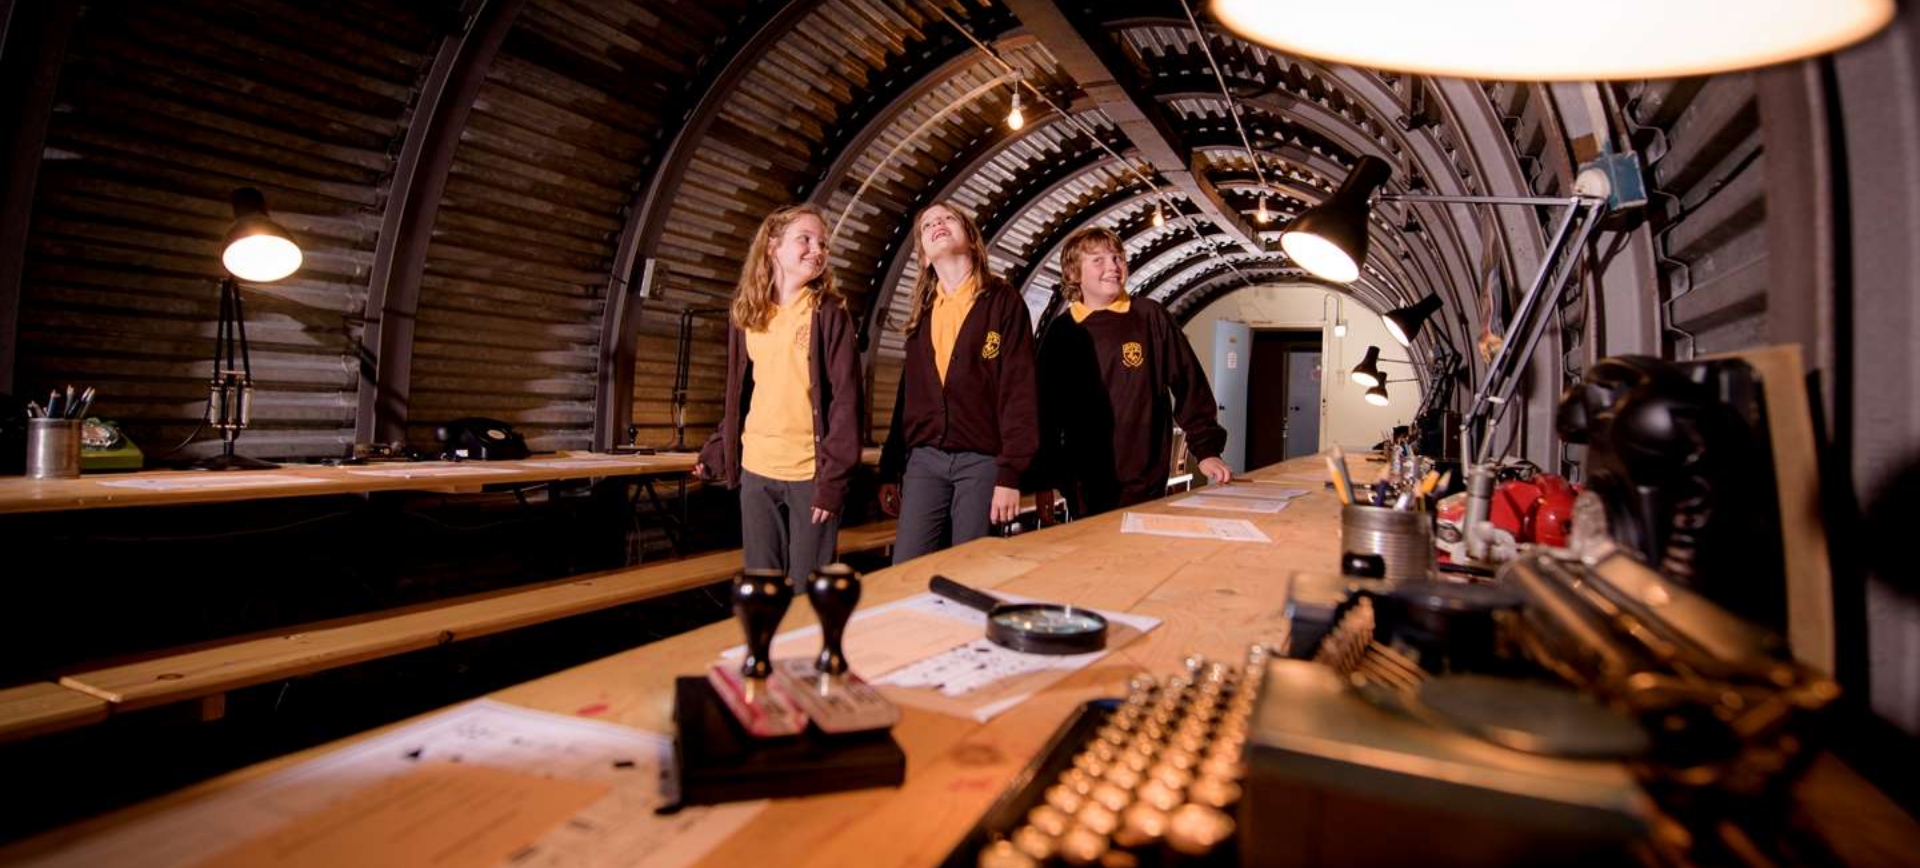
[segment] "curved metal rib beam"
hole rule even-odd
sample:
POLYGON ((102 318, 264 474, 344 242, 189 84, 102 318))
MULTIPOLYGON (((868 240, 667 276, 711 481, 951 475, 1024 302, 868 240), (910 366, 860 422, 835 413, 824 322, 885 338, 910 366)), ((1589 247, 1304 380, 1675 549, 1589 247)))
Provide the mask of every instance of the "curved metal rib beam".
MULTIPOLYGON (((1235 280, 1231 271, 1203 277, 1185 291, 1177 301, 1166 307, 1182 327, 1211 303, 1246 288, 1244 282, 1235 280)), ((1356 287, 1331 283, 1320 279, 1294 266, 1252 265, 1241 268, 1266 282, 1279 282, 1311 284, 1365 304, 1356 287)))
POLYGON ((0 202, 0 262, 0 393, 17 394, 16 373, 19 317, 30 216, 59 77, 72 31, 81 14, 78 0, 39 3, 19 0, 0 5, 0 84, 0 115, 15 131, 10 142, 0 142, 0 202))
POLYGON ((689 101, 682 123, 656 161, 654 171, 625 210, 626 219, 618 238, 606 288, 595 399, 594 446, 603 449, 614 445, 632 418, 632 393, 642 306, 650 287, 634 284, 657 251, 667 214, 696 149, 743 78, 775 44, 817 5, 818 0, 769 1, 759 7, 764 14, 756 23, 742 19, 730 33, 748 35, 708 80, 689 82, 682 95, 689 101))
POLYGON ((1005 0, 1031 31, 1042 37, 1063 68, 1114 121, 1167 182, 1186 196, 1202 215, 1225 231, 1233 241, 1251 250, 1264 249, 1257 232, 1226 205, 1206 181, 1187 145, 1182 141, 1163 111, 1148 95, 1105 32, 1090 32, 1094 26, 1075 19, 1051 0, 1005 0))
MULTIPOLYGON (((816 162, 832 154, 833 160, 814 180, 795 186, 794 197, 824 207, 852 173, 855 165, 873 148, 874 142, 905 114, 920 107, 925 97, 971 67, 992 62, 968 41, 944 26, 933 29, 927 44, 910 47, 899 67, 889 67, 885 81, 898 84, 892 90, 878 89, 854 101, 861 109, 839 126, 816 151, 816 162)), ((989 17, 975 37, 1002 51, 1036 42, 1030 34, 1013 33, 1019 22, 1003 15, 989 17)), ((1032 110, 1045 111, 1044 105, 1034 105, 1032 110)))
MULTIPOLYGON (((1466 188, 1447 152, 1437 142, 1432 127, 1407 132, 1394 120, 1405 113, 1396 94, 1372 75, 1349 67, 1325 65, 1289 55, 1283 59, 1302 72, 1323 83, 1371 118, 1371 124, 1403 149, 1403 158, 1390 160, 1396 165, 1413 164, 1439 192, 1470 194, 1482 191, 1466 188)), ((1478 230, 1470 221, 1462 227, 1450 219, 1427 219, 1425 225, 1446 235, 1451 244, 1441 244, 1440 267, 1451 279, 1433 288, 1455 298, 1453 321, 1447 323, 1446 333, 1457 335, 1456 346, 1470 334, 1467 323, 1475 319, 1476 298, 1469 288, 1476 286, 1470 265, 1480 247, 1478 230)), ((1308 111, 1305 116, 1319 121, 1338 141, 1374 141, 1368 152, 1378 148, 1381 142, 1338 113, 1308 111)), ((1115 24, 1116 32, 1138 27, 1167 28, 1191 33, 1191 27, 1186 20, 1160 16, 1156 17, 1132 17, 1115 24)), ((1284 117, 1289 103, 1274 96, 1254 96, 1248 101, 1284 117)), ((1204 22, 1210 37, 1226 40, 1227 46, 1242 45, 1238 38, 1204 22)), ((1227 63, 1226 69, 1255 66, 1250 62, 1241 64, 1227 63)), ((1266 82, 1252 82, 1264 88, 1266 82)))
POLYGON ((412 356, 420 287, 433 231, 450 170, 477 95, 497 53, 527 0, 482 0, 477 10, 466 19, 466 31, 445 37, 426 78, 397 162, 370 272, 362 333, 354 440, 359 443, 404 441, 410 406, 412 356))
MULTIPOLYGON (((939 186, 930 191, 923 191, 915 202, 932 202, 950 198, 959 192, 978 172, 998 159, 1022 139, 1037 135, 1067 121, 1065 116, 1052 113, 1042 106, 1037 109, 1046 113, 1032 120, 1019 132, 1006 131, 1004 127, 995 127, 995 136, 985 140, 972 154, 951 162, 943 169, 939 186)), ((890 308, 906 268, 912 258, 911 231, 911 214, 897 223, 895 229, 881 249, 889 252, 884 269, 877 270, 868 292, 869 304, 864 316, 862 326, 869 336, 868 349, 863 359, 864 369, 870 372, 878 356, 878 342, 871 339, 872 332, 884 327, 883 319, 890 308)))
POLYGON ((1033 248, 1044 251, 1037 256, 1029 255, 1020 271, 1008 277, 1009 282, 1025 296, 1031 292, 1031 283, 1047 262, 1057 258, 1066 238, 1078 230, 1098 223, 1114 215, 1142 205, 1144 200, 1159 198, 1135 185, 1115 189, 1100 199, 1088 204, 1053 227, 1046 235, 1036 239, 1033 248))

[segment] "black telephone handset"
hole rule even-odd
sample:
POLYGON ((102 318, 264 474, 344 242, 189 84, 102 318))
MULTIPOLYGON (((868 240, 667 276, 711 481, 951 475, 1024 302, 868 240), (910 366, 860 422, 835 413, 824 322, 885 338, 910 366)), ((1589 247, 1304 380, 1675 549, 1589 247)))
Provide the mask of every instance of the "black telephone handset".
POLYGON ((522 435, 515 431, 510 424, 486 417, 470 417, 450 421, 435 431, 443 443, 448 457, 471 460, 515 460, 528 458, 531 454, 522 435))

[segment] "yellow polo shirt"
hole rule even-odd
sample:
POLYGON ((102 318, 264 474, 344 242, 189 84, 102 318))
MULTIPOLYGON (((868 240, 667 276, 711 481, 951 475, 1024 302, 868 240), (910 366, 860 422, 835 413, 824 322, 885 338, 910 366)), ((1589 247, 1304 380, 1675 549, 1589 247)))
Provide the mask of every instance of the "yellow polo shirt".
MULTIPOLYGON (((1072 302, 1070 306, 1070 313, 1075 323, 1082 322, 1095 311, 1080 302, 1072 302)), ((1105 310, 1124 314, 1130 310, 1130 296, 1123 292, 1117 299, 1108 306, 1105 310)))
POLYGON ((744 469, 767 478, 784 481, 806 481, 815 477, 815 450, 811 382, 809 371, 811 316, 816 302, 807 296, 779 308, 764 331, 746 330, 745 343, 752 366, 753 390, 749 410, 743 426, 741 463, 744 469))
POLYGON ((944 386, 959 332, 974 303, 979 283, 978 274, 970 276, 962 285, 950 291, 939 289, 935 293, 931 315, 930 334, 934 360, 939 378, 944 386))

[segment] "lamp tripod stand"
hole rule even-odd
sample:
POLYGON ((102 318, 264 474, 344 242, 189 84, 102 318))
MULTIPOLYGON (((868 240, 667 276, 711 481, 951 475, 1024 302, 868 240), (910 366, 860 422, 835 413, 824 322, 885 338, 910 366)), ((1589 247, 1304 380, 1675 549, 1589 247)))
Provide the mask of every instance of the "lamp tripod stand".
POLYGON ((671 411, 674 430, 674 441, 666 449, 670 452, 685 452, 690 450, 685 442, 686 416, 690 375, 692 334, 693 320, 699 315, 725 312, 725 308, 709 308, 687 307, 680 312, 678 328, 675 367, 675 376, 671 399, 671 411))
POLYGON ((240 434, 250 423, 253 389, 250 370, 250 359, 238 282, 231 276, 221 279, 218 324, 205 422, 219 431, 222 442, 221 454, 197 461, 194 467, 207 470, 255 470, 276 468, 277 464, 236 454, 235 445, 240 434))

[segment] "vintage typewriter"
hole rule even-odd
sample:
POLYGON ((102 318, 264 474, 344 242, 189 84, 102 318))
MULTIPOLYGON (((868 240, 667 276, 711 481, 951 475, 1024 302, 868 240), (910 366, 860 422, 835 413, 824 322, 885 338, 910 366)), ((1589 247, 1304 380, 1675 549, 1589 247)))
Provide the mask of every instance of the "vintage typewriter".
POLYGON ((1833 680, 1794 661, 1778 631, 1779 558, 1756 543, 1779 537, 1762 400, 1751 368, 1729 361, 1679 365, 1648 359, 1609 359, 1562 398, 1562 434, 1585 445, 1590 500, 1579 508, 1573 549, 1526 551, 1486 583, 1295 576, 1289 646, 1267 667, 1248 727, 1239 847, 1243 865, 1756 865, 1819 863, 1818 845, 1796 834, 1788 789, 1816 752, 1822 715, 1839 696, 1833 680))

